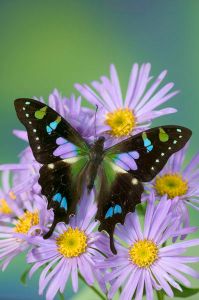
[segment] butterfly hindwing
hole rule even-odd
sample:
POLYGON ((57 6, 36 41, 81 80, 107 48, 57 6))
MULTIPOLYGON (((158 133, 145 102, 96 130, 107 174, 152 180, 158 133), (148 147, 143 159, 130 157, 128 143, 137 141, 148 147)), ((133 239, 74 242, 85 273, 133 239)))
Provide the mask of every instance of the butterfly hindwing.
POLYGON ((70 215, 75 213, 76 206, 82 192, 83 180, 84 176, 84 172, 86 168, 87 160, 83 157, 76 161, 75 163, 71 164, 64 160, 53 163, 47 165, 43 165, 40 170, 40 174, 39 183, 43 189, 41 191, 43 195, 45 195, 48 201, 48 209, 52 208, 54 212, 54 220, 49 232, 45 236, 46 239, 51 235, 57 223, 62 222, 68 223, 70 215))
POLYGON ((168 160, 171 155, 183 148, 189 139, 191 135, 191 131, 185 127, 169 125, 167 126, 163 126, 150 129, 136 135, 106 150, 105 153, 106 156, 112 159, 112 161, 123 169, 132 174, 138 179, 143 182, 147 182, 152 180, 162 169, 168 160))
POLYGON ((89 146, 86 142, 76 130, 64 119, 56 112, 48 106, 38 101, 31 99, 25 98, 20 99, 15 99, 15 108, 19 119, 26 128, 28 135, 30 145, 36 160, 42 164, 46 164, 55 162, 61 159, 77 156, 80 154, 85 156, 88 152, 89 146))
POLYGON ((112 163, 107 161, 101 174, 99 195, 98 196, 98 209, 96 217, 100 222, 99 231, 104 230, 109 234, 110 238, 110 247, 113 253, 117 254, 114 244, 113 236, 115 227, 117 223, 124 224, 125 217, 128 212, 133 212, 137 204, 140 203, 141 195, 143 191, 143 186, 141 182, 140 182, 128 172, 124 172, 118 168, 118 170, 114 169, 112 163))

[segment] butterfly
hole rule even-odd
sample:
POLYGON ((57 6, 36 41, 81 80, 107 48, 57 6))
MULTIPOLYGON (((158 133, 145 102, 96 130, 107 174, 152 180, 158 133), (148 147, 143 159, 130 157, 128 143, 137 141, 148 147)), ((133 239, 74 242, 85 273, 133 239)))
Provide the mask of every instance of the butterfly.
POLYGON ((30 147, 37 162, 41 164, 39 182, 42 194, 47 198, 48 204, 47 208, 54 210, 54 220, 49 230, 43 237, 47 239, 51 236, 57 223, 62 222, 68 223, 70 216, 76 212, 76 207, 85 185, 89 193, 95 187, 98 208, 96 218, 100 222, 99 231, 105 230, 110 235, 110 247, 113 253, 117 253, 115 248, 113 235, 116 224, 119 223, 124 224, 126 213, 134 211, 136 206, 141 200, 141 196, 144 190, 142 183, 150 181, 160 172, 171 155, 181 149, 187 142, 192 134, 190 130, 184 127, 169 125, 152 128, 130 137, 123 141, 107 149, 104 148, 105 139, 102 135, 91 145, 61 116, 55 111, 44 103, 31 99, 25 98, 15 99, 15 107, 18 118, 27 130, 30 147))

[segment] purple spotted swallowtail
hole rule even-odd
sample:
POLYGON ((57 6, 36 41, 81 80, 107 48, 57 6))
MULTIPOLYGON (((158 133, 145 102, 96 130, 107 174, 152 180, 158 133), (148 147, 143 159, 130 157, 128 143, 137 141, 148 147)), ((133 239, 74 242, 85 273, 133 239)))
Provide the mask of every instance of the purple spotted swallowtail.
POLYGON ((162 169, 171 155, 184 147, 191 135, 191 131, 185 127, 169 125, 152 128, 129 138, 107 149, 104 149, 105 137, 100 137, 91 145, 62 117, 55 111, 43 103, 32 99, 23 98, 15 100, 15 108, 19 119, 26 128, 28 135, 30 146, 36 160, 41 164, 39 182, 42 194, 47 198, 48 204, 48 209, 53 209, 54 213, 54 220, 49 230, 44 236, 44 238, 49 238, 53 232, 57 223, 62 222, 68 223, 70 215, 75 213, 77 203, 82 193, 82 189, 85 184, 89 192, 94 186, 97 191, 97 200, 98 208, 96 219, 100 221, 99 231, 104 230, 110 235, 110 246, 113 253, 116 253, 113 236, 116 223, 124 223, 125 217, 128 212, 133 212, 136 206, 140 201, 143 190, 142 182, 147 182, 152 180, 162 169))

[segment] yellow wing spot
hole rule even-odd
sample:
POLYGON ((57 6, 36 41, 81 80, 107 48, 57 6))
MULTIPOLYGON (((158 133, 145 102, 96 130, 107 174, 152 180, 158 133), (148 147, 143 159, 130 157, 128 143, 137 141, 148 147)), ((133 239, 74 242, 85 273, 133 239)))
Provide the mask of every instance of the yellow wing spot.
POLYGON ((163 128, 159 128, 159 140, 162 142, 167 142, 169 140, 169 136, 165 131, 163 128))

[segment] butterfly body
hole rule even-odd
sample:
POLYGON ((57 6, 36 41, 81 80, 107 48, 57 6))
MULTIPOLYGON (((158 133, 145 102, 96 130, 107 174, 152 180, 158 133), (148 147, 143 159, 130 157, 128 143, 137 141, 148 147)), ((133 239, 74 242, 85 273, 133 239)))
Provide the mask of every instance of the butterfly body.
POLYGON ((32 99, 23 98, 15 100, 15 107, 18 118, 26 128, 31 149, 36 160, 42 165, 40 169, 40 176, 38 181, 41 186, 41 191, 48 201, 48 209, 53 209, 54 213, 54 220, 49 230, 44 236, 45 239, 50 237, 57 223, 62 222, 68 223, 71 215, 75 214, 77 205, 85 186, 89 193, 95 187, 98 208, 96 219, 100 221, 99 231, 104 230, 110 235, 110 246, 113 253, 116 253, 113 238, 114 230, 117 223, 124 224, 126 214, 134 211, 136 206, 141 200, 141 196, 144 190, 142 182, 147 182, 153 179, 162 169, 171 155, 181 149, 187 142, 191 135, 191 131, 185 127, 172 125, 168 125, 152 128, 131 137, 107 149, 104 148, 105 137, 100 137, 91 145, 61 116, 55 111, 43 103, 32 99))
POLYGON ((87 187, 88 191, 91 191, 94 185, 95 180, 100 166, 103 160, 104 152, 104 146, 105 138, 102 136, 97 139, 91 148, 90 153, 90 159, 88 164, 87 173, 87 177, 86 175, 87 181, 87 187))

